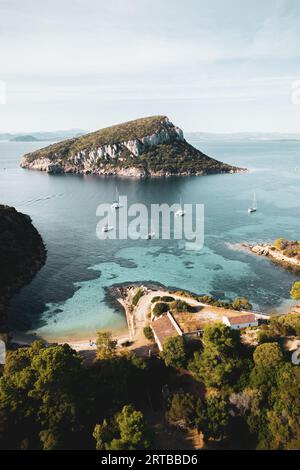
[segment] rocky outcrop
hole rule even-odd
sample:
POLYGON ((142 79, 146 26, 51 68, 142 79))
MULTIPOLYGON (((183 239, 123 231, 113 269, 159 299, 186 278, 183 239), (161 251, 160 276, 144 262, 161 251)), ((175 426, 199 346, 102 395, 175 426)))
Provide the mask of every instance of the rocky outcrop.
POLYGON ((125 123, 52 145, 24 156, 21 162, 21 167, 53 173, 73 173, 138 177, 153 176, 182 175, 196 174, 200 175, 212 173, 227 173, 241 170, 206 156, 185 141, 182 130, 170 122, 166 116, 154 116, 125 123))
POLYGON ((3 329, 6 318, 6 309, 11 298, 19 289, 32 280, 34 276, 43 265, 46 259, 46 250, 41 237, 33 225, 29 216, 18 212, 12 207, 0 205, 0 328, 3 329))
POLYGON ((242 244, 242 247, 255 254, 259 256, 264 256, 269 258, 273 261, 280 264, 284 267, 292 267, 295 269, 300 270, 300 260, 295 257, 289 257, 283 254, 281 250, 276 249, 272 244, 265 243, 261 244, 252 245, 246 244, 242 244))

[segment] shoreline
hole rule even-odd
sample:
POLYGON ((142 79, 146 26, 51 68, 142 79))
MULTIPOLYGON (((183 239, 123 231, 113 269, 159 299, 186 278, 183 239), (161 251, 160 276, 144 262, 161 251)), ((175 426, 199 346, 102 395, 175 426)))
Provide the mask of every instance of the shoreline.
POLYGON ((141 169, 137 167, 132 167, 124 168, 120 167, 103 170, 94 171, 90 170, 78 169, 77 167, 67 168, 63 167, 53 168, 48 168, 47 164, 43 163, 37 164, 27 163, 22 159, 20 163, 20 168, 27 170, 45 172, 49 174, 62 175, 96 176, 101 177, 117 177, 127 179, 135 179, 137 180, 151 178, 155 178, 186 177, 195 176, 199 177, 206 176, 249 173, 249 168, 240 168, 236 167, 227 169, 212 171, 208 171, 202 170, 195 172, 184 171, 180 172, 169 172, 164 170, 156 171, 141 169))
POLYGON ((258 256, 269 258, 273 262, 280 265, 284 268, 288 269, 292 269, 295 271, 300 271, 300 260, 295 258, 284 255, 282 251, 277 249, 270 243, 250 244, 246 243, 236 244, 237 248, 243 249, 248 252, 249 252, 258 256))
MULTIPOLYGON (((120 284, 112 287, 110 293, 111 301, 114 294, 114 302, 121 307, 124 312, 127 322, 127 327, 118 330, 104 329, 100 331, 111 331, 113 339, 117 341, 119 349, 127 343, 126 350, 131 351, 137 351, 143 355, 148 354, 149 350, 153 344, 145 338, 143 331, 144 327, 150 325, 151 319, 151 301, 153 297, 171 295, 177 300, 185 300, 191 305, 197 304, 209 309, 213 308, 211 305, 202 303, 196 300, 197 295, 191 292, 181 290, 168 287, 152 282, 142 284, 141 282, 120 284), (133 304, 133 298, 138 289, 143 289, 143 294, 136 305, 133 304)), ((12 342, 20 346, 29 346, 33 341, 40 340, 45 341, 46 344, 68 344, 77 352, 96 352, 96 342, 97 330, 92 330, 82 335, 72 334, 43 338, 34 333, 26 333, 16 331, 12 332, 12 342)), ((296 306, 289 302, 284 301, 278 308, 271 308, 264 312, 251 312, 259 316, 271 317, 290 314, 296 306)), ((238 247, 245 249, 248 247, 244 244, 238 247)), ((234 313, 239 314, 236 310, 234 313)), ((249 247, 247 251, 251 251, 249 247)))

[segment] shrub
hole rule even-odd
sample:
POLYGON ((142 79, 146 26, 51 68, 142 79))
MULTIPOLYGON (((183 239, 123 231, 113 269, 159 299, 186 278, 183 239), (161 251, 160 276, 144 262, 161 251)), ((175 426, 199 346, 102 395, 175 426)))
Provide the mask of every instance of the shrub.
POLYGON ((101 360, 106 360, 111 359, 116 356, 117 341, 112 338, 112 333, 110 332, 101 331, 97 331, 97 337, 96 341, 97 349, 97 358, 101 360))
POLYGON ((173 394, 169 400, 168 407, 166 414, 166 421, 172 426, 183 429, 190 429, 195 427, 196 411, 195 400, 193 396, 180 390, 180 391, 173 394))
POLYGON ((133 295, 132 303, 135 307, 137 305, 140 299, 144 294, 142 289, 140 287, 136 292, 134 296, 133 295))
POLYGON ((298 281, 299 282, 295 282, 292 287, 290 292, 291 296, 294 300, 300 300, 300 282, 298 281))
POLYGON ((154 339, 153 331, 152 330, 150 326, 145 326, 147 327, 144 327, 143 331, 144 335, 149 341, 153 341, 154 339))
POLYGON ((214 302, 214 298, 212 296, 208 295, 202 295, 204 296, 200 296, 196 299, 200 302, 207 304, 212 304, 214 302))
POLYGON ((293 335, 300 336, 300 314, 291 314, 289 315, 285 315, 271 319, 270 325, 270 329, 274 335, 282 335, 286 336, 293 335))
POLYGON ((259 344, 275 342, 278 340, 279 336, 272 331, 268 330, 260 330, 257 335, 257 339, 259 344))
POLYGON ((253 306, 252 305, 247 298, 237 298, 233 301, 232 306, 232 308, 235 310, 252 310, 253 306))
POLYGON ((155 303, 159 301, 160 301, 161 297, 159 296, 155 296, 151 299, 151 303, 155 303))
POLYGON ((163 296, 159 299, 163 302, 173 302, 175 300, 174 297, 170 296, 163 296))
POLYGON ((273 246, 278 250, 282 250, 286 248, 288 242, 286 242, 288 241, 282 238, 279 238, 274 241, 273 246))
POLYGON ((155 303, 159 301, 166 302, 171 302, 175 300, 174 297, 169 296, 165 295, 167 296, 156 296, 152 298, 151 303, 155 303))
POLYGON ((172 310, 176 310, 178 312, 189 312, 193 311, 193 307, 186 302, 182 300, 178 299, 180 300, 174 300, 176 301, 172 302, 171 307, 172 310))
POLYGON ((152 311, 154 315, 158 317, 169 310, 169 305, 167 303, 159 302, 154 306, 154 307, 152 311))

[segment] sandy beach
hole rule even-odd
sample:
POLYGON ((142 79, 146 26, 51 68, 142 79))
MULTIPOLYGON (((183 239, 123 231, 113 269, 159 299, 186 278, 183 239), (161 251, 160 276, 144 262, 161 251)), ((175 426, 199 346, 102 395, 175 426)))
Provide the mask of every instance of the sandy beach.
MULTIPOLYGON (((150 324, 152 299, 155 297, 170 296, 177 300, 187 301, 193 307, 198 308, 202 312, 199 317, 218 312, 220 318, 224 315, 238 315, 240 312, 220 307, 215 307, 198 301, 192 295, 186 294, 180 292, 176 293, 168 290, 158 289, 154 289, 143 286, 139 287, 143 289, 144 293, 139 300, 136 306, 133 305, 133 298, 138 288, 134 285, 132 286, 126 286, 126 294, 116 300, 123 306, 127 321, 128 329, 116 331, 112 331, 113 338, 117 341, 120 349, 126 343, 126 350, 133 351, 139 355, 144 356, 148 356, 153 348, 153 344, 145 338, 143 331, 144 327, 150 324)), ((39 339, 43 340, 48 344, 69 344, 72 348, 78 352, 87 353, 96 351, 96 341, 97 331, 92 331, 87 335, 77 334, 55 337, 40 338, 36 334, 19 332, 16 331, 12 333, 12 341, 21 346, 29 345, 34 341, 39 339)), ((262 316, 268 317, 268 314, 279 315, 289 314, 295 305, 293 301, 289 301, 276 310, 274 309, 270 312, 265 312, 262 316)), ((190 316, 191 314, 185 313, 181 320, 190 316)))

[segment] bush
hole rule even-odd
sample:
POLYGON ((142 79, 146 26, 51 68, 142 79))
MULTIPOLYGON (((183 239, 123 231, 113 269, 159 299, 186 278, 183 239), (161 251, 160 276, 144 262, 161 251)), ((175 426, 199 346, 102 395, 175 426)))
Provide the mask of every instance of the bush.
POLYGON ((142 289, 140 287, 136 292, 132 300, 132 304, 135 306, 137 305, 140 299, 144 294, 142 289))
POLYGON ((214 298, 212 296, 208 295, 202 295, 204 296, 199 296, 197 299, 198 301, 203 303, 206 304, 212 304, 214 302, 214 298))
POLYGON ((258 332, 257 339, 259 344, 261 344, 275 342, 278 340, 279 336, 272 331, 268 330, 261 330, 258 332))
POLYGON ((178 299, 180 300, 174 300, 176 301, 172 302, 171 307, 172 310, 176 310, 178 312, 189 312, 193 311, 193 307, 186 302, 182 300, 178 299))
POLYGON ((166 302, 171 302, 175 300, 174 297, 169 296, 165 295, 167 296, 156 296, 152 298, 151 303, 155 303, 159 301, 166 302))
POLYGON ((281 336, 279 335, 288 336, 293 335, 300 336, 300 314, 291 314, 289 315, 285 315, 271 319, 270 325, 270 329, 273 335, 281 336))
POLYGON ((163 296, 159 299, 163 302, 173 302, 175 300, 174 297, 170 296, 163 296))
POLYGON ((96 341, 97 351, 97 358, 101 360, 107 360, 111 359, 116 356, 117 341, 112 338, 112 333, 110 332, 101 331, 97 331, 97 337, 96 341))
POLYGON ((115 415, 114 419, 109 422, 105 419, 101 424, 97 424, 94 429, 93 436, 96 442, 96 450, 137 450, 150 448, 151 442, 151 433, 146 423, 142 412, 138 411, 131 405, 125 405, 120 412, 115 415))
POLYGON ((237 298, 233 301, 232 306, 232 308, 235 310, 252 310, 253 306, 252 305, 247 298, 237 298))
POLYGON ((155 303, 159 301, 160 301, 161 297, 159 296, 155 296, 151 299, 151 303, 155 303))
POLYGON ((154 306, 154 307, 152 311, 154 316, 158 317, 164 313, 168 311, 169 311, 169 305, 167 303, 159 302, 154 306))
POLYGON ((147 327, 144 327, 143 331, 144 335, 149 341, 153 341, 154 339, 154 335, 152 330, 150 326, 145 326, 147 327))
POLYGON ((300 282, 298 281, 299 282, 295 282, 292 287, 290 292, 291 296, 294 300, 300 300, 300 282))
POLYGON ((278 250, 282 250, 286 248, 288 243, 287 240, 283 239, 284 238, 280 238, 276 240, 275 240, 273 244, 274 247, 278 250))
POLYGON ((168 407, 166 414, 166 421, 172 426, 183 429, 191 429, 195 427, 196 411, 195 400, 193 396, 180 390, 179 392, 173 394, 169 400, 168 407))

